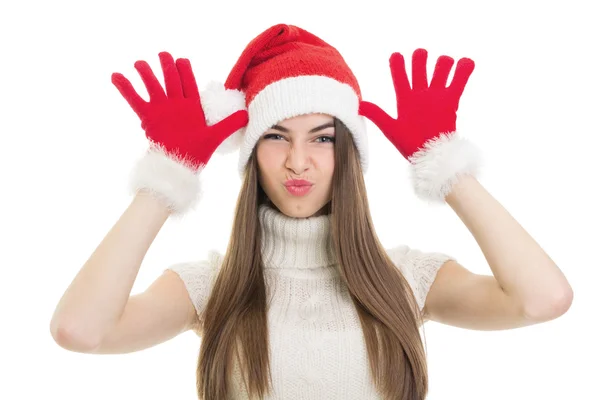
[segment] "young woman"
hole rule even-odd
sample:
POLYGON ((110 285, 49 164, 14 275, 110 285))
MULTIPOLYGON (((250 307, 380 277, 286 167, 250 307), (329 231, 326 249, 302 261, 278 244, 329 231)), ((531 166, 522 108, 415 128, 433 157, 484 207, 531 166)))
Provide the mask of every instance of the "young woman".
POLYGON ((446 86, 453 59, 440 56, 429 84, 426 71, 427 52, 421 48, 412 55, 412 85, 401 54, 392 54, 390 64, 398 105, 395 119, 374 104, 362 100, 358 82, 338 51, 311 33, 294 26, 276 24, 250 42, 222 86, 213 84, 200 95, 189 61, 159 54, 165 82, 165 90, 143 60, 134 64, 149 91, 149 102, 142 99, 123 75, 113 74, 113 82, 140 118, 150 146, 131 174, 133 201, 82 268, 59 302, 50 327, 56 341, 68 350, 92 353, 125 353, 148 348, 192 329, 202 338, 197 371, 197 396, 204 399, 425 399, 428 387, 426 356, 419 329, 426 319, 469 329, 486 330, 518 328, 556 318, 568 309, 573 295, 567 280, 551 259, 486 190, 478 183, 479 153, 471 143, 456 134, 456 114, 460 97, 475 65, 471 59, 459 59, 452 82, 446 86), (494 275, 474 275, 447 254, 418 251, 404 244, 385 250, 378 239, 370 215, 363 176, 369 163, 365 117, 373 121, 409 163, 416 195, 425 200, 450 205, 474 235, 494 275), (167 217, 183 217, 200 200, 202 171, 216 151, 225 152, 239 147, 242 184, 226 254, 211 253, 207 260, 172 265, 142 295, 129 295, 143 258, 167 217))

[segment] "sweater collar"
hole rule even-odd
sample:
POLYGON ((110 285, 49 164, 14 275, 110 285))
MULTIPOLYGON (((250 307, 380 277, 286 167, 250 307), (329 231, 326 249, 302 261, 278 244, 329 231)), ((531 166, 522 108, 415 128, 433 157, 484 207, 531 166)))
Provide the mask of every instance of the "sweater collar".
POLYGON ((304 218, 292 218, 265 204, 261 204, 259 208, 259 216, 262 238, 262 257, 265 268, 278 269, 311 269, 329 266, 335 263, 335 257, 332 246, 330 232, 330 215, 323 215, 304 218))

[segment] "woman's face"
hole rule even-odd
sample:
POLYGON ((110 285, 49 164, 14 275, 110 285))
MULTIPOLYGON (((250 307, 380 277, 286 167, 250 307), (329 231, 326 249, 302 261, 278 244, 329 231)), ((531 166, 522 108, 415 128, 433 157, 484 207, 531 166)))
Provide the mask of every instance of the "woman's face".
POLYGON ((334 120, 332 116, 324 114, 307 114, 284 120, 275 125, 264 133, 258 141, 256 152, 259 170, 259 182, 262 188, 273 204, 283 213, 291 217, 305 218, 322 214, 323 208, 331 199, 332 182, 334 166, 334 143, 335 139, 334 120), (289 186, 292 179, 306 180, 311 184, 307 187, 289 186))

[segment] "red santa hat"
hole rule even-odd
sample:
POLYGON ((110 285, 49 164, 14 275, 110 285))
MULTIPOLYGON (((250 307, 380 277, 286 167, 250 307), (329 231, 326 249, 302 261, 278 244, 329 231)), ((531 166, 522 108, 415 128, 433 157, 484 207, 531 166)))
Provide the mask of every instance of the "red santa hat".
POLYGON ((368 149, 365 119, 358 113, 361 94, 357 80, 341 55, 336 49, 311 33, 293 25, 279 24, 266 30, 251 41, 244 50, 231 71, 224 85, 212 82, 201 93, 202 104, 208 124, 215 124, 237 110, 246 109, 249 115, 249 124, 226 139, 216 151, 225 154, 240 148, 238 171, 243 177, 245 166, 258 140, 269 128, 282 120, 300 115, 312 113, 326 113, 339 119, 349 128, 359 152, 362 169, 366 172, 368 161, 368 149))

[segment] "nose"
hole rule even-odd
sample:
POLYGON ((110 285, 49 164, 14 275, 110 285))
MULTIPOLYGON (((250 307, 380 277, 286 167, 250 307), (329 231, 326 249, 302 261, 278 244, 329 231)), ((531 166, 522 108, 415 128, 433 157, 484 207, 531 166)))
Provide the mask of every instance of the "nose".
POLYGON ((293 171, 296 175, 300 175, 309 168, 310 162, 310 158, 307 150, 303 146, 302 144, 295 143, 290 146, 285 166, 289 169, 293 171))

